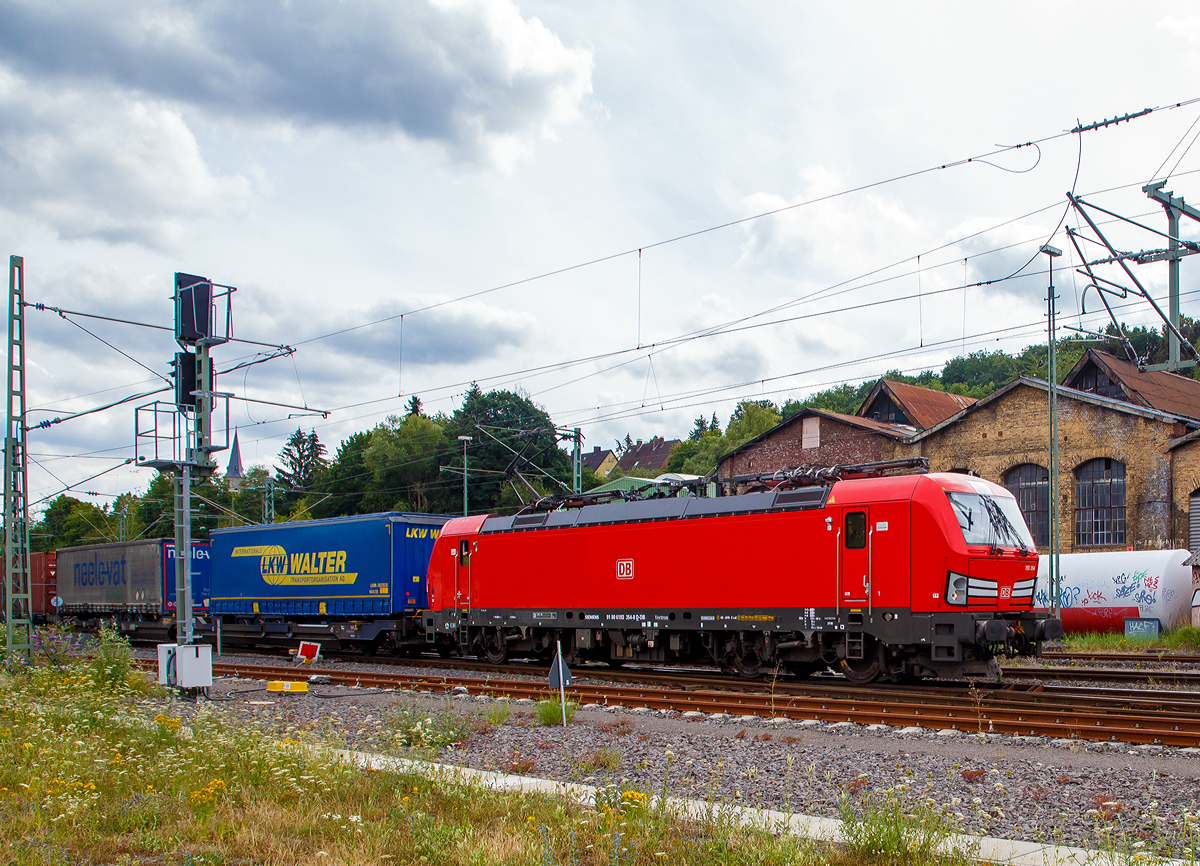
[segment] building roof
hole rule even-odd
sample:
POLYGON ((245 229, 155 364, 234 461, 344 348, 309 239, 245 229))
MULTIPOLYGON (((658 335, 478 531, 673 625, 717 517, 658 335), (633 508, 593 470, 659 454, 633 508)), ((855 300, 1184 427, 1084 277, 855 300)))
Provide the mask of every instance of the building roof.
POLYGON ((885 422, 857 415, 850 415, 823 409, 809 408, 792 417, 799 417, 806 414, 824 417, 846 424, 875 432, 897 439, 902 439, 914 434, 915 429, 907 425, 885 422))
POLYGON ((867 418, 870 409, 881 393, 886 393, 917 429, 928 429, 976 402, 974 398, 881 378, 870 392, 856 414, 867 418))
POLYGON ((1081 376, 1088 364, 1092 363, 1108 376, 1111 382, 1119 387, 1129 401, 1135 404, 1192 419, 1200 419, 1200 382, 1184 376, 1164 371, 1143 371, 1136 365, 1118 357, 1095 349, 1088 349, 1064 379, 1064 386, 1072 387, 1081 376))
POLYGON ((607 449, 602 450, 599 446, 594 446, 593 451, 589 452, 582 452, 580 457, 582 466, 594 472, 608 459, 611 454, 615 459, 615 454, 611 450, 607 449))
POLYGON ((665 483, 652 479, 625 476, 585 491, 587 493, 600 493, 618 490, 629 491, 636 491, 651 487, 656 487, 665 483))
POLYGON ((725 460, 750 448, 762 441, 777 434, 786 428, 797 423, 804 417, 819 416, 902 441, 917 431, 908 426, 879 421, 855 415, 849 415, 828 410, 809 407, 783 421, 779 424, 717 458, 718 467, 725 460))
MULTIPOLYGON (((1059 385, 1056 393, 1060 398, 1073 400, 1166 423, 1181 421, 1193 428, 1200 426, 1196 420, 1176 414, 1140 406, 1129 402, 1059 385)), ((935 425, 912 436, 908 441, 916 442, 956 422, 976 410, 987 406, 1019 387, 1029 387, 1048 392, 1049 382, 1031 377, 1021 376, 991 394, 975 402, 935 425)))
POLYGON ((633 469, 662 469, 666 467, 672 446, 680 443, 680 439, 665 440, 660 437, 655 437, 644 443, 640 439, 621 456, 617 464, 624 472, 633 469))

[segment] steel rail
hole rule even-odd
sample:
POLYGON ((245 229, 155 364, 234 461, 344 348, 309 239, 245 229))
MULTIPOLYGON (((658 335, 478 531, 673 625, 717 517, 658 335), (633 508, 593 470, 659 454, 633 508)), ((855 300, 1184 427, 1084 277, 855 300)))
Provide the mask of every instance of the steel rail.
POLYGON ((1112 661, 1135 662, 1149 661, 1200 664, 1200 654, 1174 652, 1167 650, 1152 650, 1148 649, 1142 652, 1055 652, 1043 651, 1041 659, 1057 661, 1112 661))
MULTIPOLYGON (((785 718, 960 730, 966 732, 987 732, 1189 746, 1200 746, 1200 714, 1197 699, 1188 693, 1172 693, 1167 697, 1141 692, 1123 693, 1087 689, 1083 695, 1063 695, 1057 706, 1047 702, 1056 696, 1045 692, 1004 689, 955 694, 942 689, 931 695, 903 689, 889 694, 842 694, 833 696, 789 693, 761 694, 574 684, 568 693, 577 702, 678 711, 692 711, 785 718), (1035 695, 1036 701, 1023 700, 1022 695, 1035 695)), ((461 691, 498 697, 547 699, 549 690, 538 681, 323 670, 333 684, 390 689, 409 688, 418 691, 461 691)), ((213 674, 261 679, 297 679, 297 669, 289 667, 216 663, 213 674)))

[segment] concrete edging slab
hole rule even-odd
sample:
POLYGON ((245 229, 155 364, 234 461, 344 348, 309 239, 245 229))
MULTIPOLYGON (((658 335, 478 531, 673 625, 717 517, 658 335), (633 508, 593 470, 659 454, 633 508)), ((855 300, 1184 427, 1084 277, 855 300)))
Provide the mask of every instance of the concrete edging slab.
MULTIPOLYGON (((334 755, 366 768, 411 773, 459 784, 478 785, 494 790, 541 794, 566 799, 586 808, 594 808, 599 789, 593 786, 537 778, 357 751, 335 750, 334 755)), ((975 858, 981 862, 1019 866, 1074 866, 1123 862, 1120 855, 1099 850, 957 833, 947 841, 951 848, 975 852, 975 858)), ((715 804, 693 799, 667 797, 666 804, 672 812, 694 819, 709 818, 717 811, 722 818, 778 833, 782 832, 816 841, 843 842, 841 820, 743 806, 715 804)), ((1180 860, 1161 861, 1138 857, 1140 863, 1154 862, 1159 866, 1184 866, 1180 860)), ((660 800, 654 796, 651 806, 660 800)))

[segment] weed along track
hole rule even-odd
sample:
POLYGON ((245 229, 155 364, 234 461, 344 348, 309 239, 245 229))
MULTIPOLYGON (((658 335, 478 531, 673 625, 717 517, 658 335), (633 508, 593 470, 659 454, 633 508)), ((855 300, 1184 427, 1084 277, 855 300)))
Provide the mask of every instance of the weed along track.
MULTIPOLYGON (((805 684, 789 683, 770 691, 766 683, 756 692, 641 685, 575 684, 567 690, 568 698, 581 704, 617 705, 632 708, 842 722, 1023 735, 1062 737, 1190 747, 1200 746, 1200 695, 1179 692, 1008 684, 985 688, 941 687, 862 687, 813 681, 805 684)), ((538 681, 379 672, 321 670, 330 682, 337 685, 435 692, 453 691, 495 697, 546 699, 548 689, 538 681)), ((214 675, 259 679, 299 680, 294 667, 215 663, 214 675)))

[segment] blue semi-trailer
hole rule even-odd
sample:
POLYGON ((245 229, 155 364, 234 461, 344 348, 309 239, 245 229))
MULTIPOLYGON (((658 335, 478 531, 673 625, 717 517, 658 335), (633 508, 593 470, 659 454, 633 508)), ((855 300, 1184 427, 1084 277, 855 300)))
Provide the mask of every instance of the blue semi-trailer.
POLYGON ((394 512, 319 520, 219 529, 211 531, 213 573, 209 610, 231 642, 294 643, 297 638, 330 642, 371 652, 383 648, 420 650, 425 642, 419 612, 427 607, 426 576, 433 545, 448 516, 394 512))

